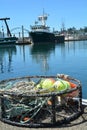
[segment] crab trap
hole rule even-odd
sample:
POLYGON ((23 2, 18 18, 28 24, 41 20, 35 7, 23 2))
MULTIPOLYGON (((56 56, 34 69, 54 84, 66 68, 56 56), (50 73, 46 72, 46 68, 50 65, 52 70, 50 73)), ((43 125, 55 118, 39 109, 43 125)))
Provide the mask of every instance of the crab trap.
POLYGON ((56 76, 30 76, 18 78, 11 79, 5 80, 0 81, 0 120, 6 123, 18 126, 31 127, 52 127, 60 125, 66 123, 68 123, 76 118, 81 115, 82 111, 82 89, 80 81, 69 76, 63 74, 59 74, 56 76))

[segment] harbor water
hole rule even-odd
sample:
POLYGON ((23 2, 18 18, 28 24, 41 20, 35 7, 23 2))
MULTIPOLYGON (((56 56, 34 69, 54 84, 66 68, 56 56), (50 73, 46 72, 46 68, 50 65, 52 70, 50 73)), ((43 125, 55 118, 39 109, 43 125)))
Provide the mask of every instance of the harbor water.
POLYGON ((0 46, 0 80, 18 77, 28 76, 35 75, 49 75, 65 74, 69 75, 81 81, 82 87, 82 93, 83 98, 87 99, 87 41, 70 41, 72 42, 68 42, 55 44, 35 45, 19 45, 7 47, 8 46, 0 46))

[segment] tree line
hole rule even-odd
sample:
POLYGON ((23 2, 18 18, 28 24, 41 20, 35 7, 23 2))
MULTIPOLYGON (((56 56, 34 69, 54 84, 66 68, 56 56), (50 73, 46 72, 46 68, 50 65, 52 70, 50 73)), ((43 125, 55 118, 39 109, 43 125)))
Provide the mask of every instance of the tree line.
POLYGON ((83 27, 85 28, 76 29, 75 27, 71 27, 67 29, 66 29, 63 27, 60 32, 61 33, 76 34, 85 34, 83 35, 87 34, 87 26, 83 27))

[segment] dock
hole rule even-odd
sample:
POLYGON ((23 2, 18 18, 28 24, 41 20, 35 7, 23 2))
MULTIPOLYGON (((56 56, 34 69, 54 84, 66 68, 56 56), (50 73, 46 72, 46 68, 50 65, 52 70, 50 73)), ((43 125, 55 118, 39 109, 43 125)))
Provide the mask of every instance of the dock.
POLYGON ((16 45, 25 45, 32 44, 32 42, 30 38, 29 37, 26 37, 22 38, 18 38, 18 42, 17 40, 16 45))

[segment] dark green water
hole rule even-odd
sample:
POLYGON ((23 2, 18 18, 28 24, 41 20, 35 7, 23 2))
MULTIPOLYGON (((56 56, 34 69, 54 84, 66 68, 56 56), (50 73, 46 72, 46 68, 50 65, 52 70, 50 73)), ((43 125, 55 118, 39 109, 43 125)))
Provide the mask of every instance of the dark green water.
POLYGON ((17 46, 19 45, 12 47, 1 47, 0 45, 0 80, 16 77, 19 77, 33 75, 55 75, 59 73, 66 74, 71 76, 80 80, 82 84, 83 95, 84 96, 82 97, 87 99, 87 41, 78 41, 74 42, 66 42, 61 44, 39 45, 35 46, 29 45, 21 46, 23 45, 17 46))

